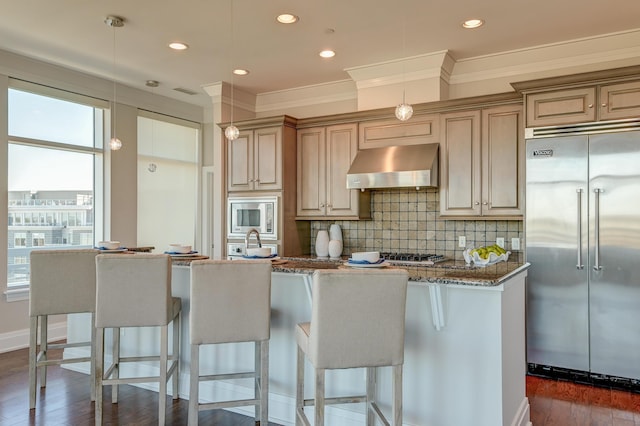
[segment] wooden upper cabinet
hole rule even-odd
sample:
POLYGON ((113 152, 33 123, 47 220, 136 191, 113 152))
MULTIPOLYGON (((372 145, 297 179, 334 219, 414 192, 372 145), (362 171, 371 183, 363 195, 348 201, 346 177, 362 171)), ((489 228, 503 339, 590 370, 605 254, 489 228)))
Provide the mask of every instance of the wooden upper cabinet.
POLYGON ((586 122, 595 120, 596 116, 596 110, 595 106, 596 98, 596 91, 595 87, 580 88, 531 94, 527 96, 527 127, 539 127, 563 124, 570 124, 586 122))
POLYGON ((443 216, 488 217, 521 218, 523 213, 525 145, 523 130, 522 107, 518 105, 507 105, 484 109, 441 114, 441 129, 442 133, 440 153, 441 158, 440 212, 443 216))
POLYGON ((525 144, 523 128, 522 108, 518 106, 503 106, 482 110, 482 197, 481 204, 483 216, 520 216, 524 214, 525 162, 525 144))
POLYGON ((346 175, 357 152, 357 123, 350 123, 330 126, 299 129, 297 137, 298 172, 297 193, 297 217, 303 219, 325 219, 330 218, 353 219, 370 218, 370 191, 351 190, 346 188, 346 175))
POLYGON ((267 128, 241 131, 238 139, 228 142, 228 169, 227 173, 228 191, 275 190, 282 190, 282 127, 271 127, 267 128))
POLYGON ((441 127, 440 166, 441 173, 440 194, 440 205, 441 215, 468 216, 481 215, 480 199, 481 195, 480 111, 464 111, 462 112, 447 113, 441 115, 441 127))
POLYGON ((376 148, 399 145, 410 145, 432 143, 437 143, 439 140, 439 115, 435 114, 433 115, 427 115, 415 116, 407 122, 401 122, 396 119, 365 122, 360 123, 359 130, 359 138, 358 149, 365 149, 376 148))
POLYGON ((632 82, 628 83, 614 84, 600 86, 599 97, 599 109, 600 119, 605 120, 631 118, 640 116, 640 82, 632 82))

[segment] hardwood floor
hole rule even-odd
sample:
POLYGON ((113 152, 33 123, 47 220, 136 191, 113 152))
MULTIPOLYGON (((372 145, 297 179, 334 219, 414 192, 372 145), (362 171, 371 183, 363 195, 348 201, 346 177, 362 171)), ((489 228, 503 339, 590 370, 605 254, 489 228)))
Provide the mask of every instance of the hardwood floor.
POLYGON ((603 426, 607 425, 620 426, 640 426, 640 394, 601 388, 580 384, 529 376, 527 376, 527 394, 531 407, 531 419, 534 426, 603 426))
MULTIPOLYGON (((44 425, 67 426, 93 425, 94 421, 94 405, 89 400, 88 376, 55 366, 48 369, 47 387, 38 391, 37 407, 33 410, 28 409, 28 356, 26 348, 18 351, 0 354, 0 426, 44 425)), ((531 419, 534 426, 640 426, 640 394, 606 389, 560 381, 527 376, 527 393, 531 406, 531 419)), ((121 387, 119 404, 111 405, 109 386, 104 391, 105 404, 104 425, 157 425, 157 393, 127 385, 121 387)), ((199 419, 201 425, 232 426, 254 426, 254 419, 222 410, 200 412, 199 419)), ((167 397, 167 425, 187 425, 188 400, 173 401, 167 397)))
MULTIPOLYGON (((18 351, 0 354, 0 426, 46 425, 61 426, 94 425, 94 405, 89 398, 89 384, 88 375, 53 366, 48 368, 46 389, 38 389, 36 406, 35 410, 29 410, 28 383, 28 352, 26 348, 18 351)), ((158 393, 127 385, 120 386, 119 404, 111 404, 111 396, 110 387, 105 387, 103 425, 157 425, 158 393)), ((254 419, 223 410, 213 410, 199 412, 199 424, 221 426, 254 426, 254 419)), ((167 396, 167 413, 166 424, 171 425, 186 425, 188 416, 188 400, 173 400, 167 396)), ((269 423, 270 426, 279 426, 274 423, 269 423)))

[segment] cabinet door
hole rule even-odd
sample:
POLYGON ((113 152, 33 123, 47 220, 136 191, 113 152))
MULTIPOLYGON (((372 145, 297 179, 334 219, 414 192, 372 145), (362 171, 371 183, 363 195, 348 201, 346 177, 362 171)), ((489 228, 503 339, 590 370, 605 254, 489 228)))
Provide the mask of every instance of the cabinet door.
POLYGON ((600 108, 599 106, 600 119, 605 120, 631 118, 640 116, 640 82, 633 82, 631 83, 626 83, 601 86, 599 92, 600 108))
POLYGON ((227 141, 227 147, 228 159, 227 164, 228 168, 227 173, 227 177, 228 191, 244 191, 253 189, 253 160, 253 132, 249 130, 247 131, 242 131, 237 139, 233 141, 227 141))
POLYGON ((358 194, 359 190, 351 190, 346 188, 347 182, 347 173, 356 154, 358 148, 357 133, 357 124, 334 125, 326 128, 326 168, 327 216, 358 216, 358 194))
POLYGON ((440 212, 442 216, 451 215, 464 216, 481 215, 481 209, 480 205, 481 197, 480 111, 466 111, 441 115, 441 128, 442 141, 440 153, 441 175, 440 198, 440 212))
POLYGON ((326 177, 326 164, 325 153, 326 149, 325 138, 325 127, 319 127, 299 130, 297 134, 297 216, 301 217, 310 216, 317 216, 325 214, 326 198, 326 191, 325 187, 326 177))
POLYGON ((526 127, 535 127, 587 122, 595 120, 595 87, 587 87, 557 91, 532 94, 527 96, 527 120, 526 127))
POLYGON ((525 144, 524 139, 522 121, 522 108, 518 106, 504 106, 482 110, 482 215, 487 216, 511 216, 523 214, 525 144))
POLYGON ((259 190, 278 190, 282 189, 282 128, 279 127, 268 128, 255 130, 253 137, 254 166, 254 189, 259 190))

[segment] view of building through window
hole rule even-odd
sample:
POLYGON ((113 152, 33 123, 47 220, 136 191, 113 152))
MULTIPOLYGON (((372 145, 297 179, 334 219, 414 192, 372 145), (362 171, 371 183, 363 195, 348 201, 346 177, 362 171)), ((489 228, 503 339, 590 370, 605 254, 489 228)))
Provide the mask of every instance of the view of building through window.
POLYGON ((29 284, 29 255, 32 250, 57 248, 88 248, 94 245, 95 225, 94 180, 96 161, 102 161, 102 157, 95 136, 102 134, 102 110, 95 107, 10 88, 9 95, 8 199, 8 287, 20 286, 29 284))

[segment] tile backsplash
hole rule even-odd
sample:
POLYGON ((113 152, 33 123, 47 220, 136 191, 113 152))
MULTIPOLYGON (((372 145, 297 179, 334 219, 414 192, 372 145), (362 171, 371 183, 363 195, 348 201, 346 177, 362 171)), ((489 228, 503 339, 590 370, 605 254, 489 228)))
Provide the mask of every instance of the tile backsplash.
POLYGON ((373 190, 371 196, 372 219, 355 221, 312 221, 311 226, 311 253, 315 253, 315 238, 318 230, 328 230, 330 225, 334 223, 341 225, 343 236, 343 256, 356 251, 369 251, 442 254, 447 258, 462 259, 462 248, 458 248, 458 236, 465 236, 468 248, 494 244, 497 237, 505 238, 505 248, 512 251, 511 238, 520 238, 520 247, 524 247, 522 220, 453 220, 449 218, 439 217, 439 194, 437 188, 417 191, 412 189, 402 190, 373 190))

